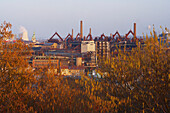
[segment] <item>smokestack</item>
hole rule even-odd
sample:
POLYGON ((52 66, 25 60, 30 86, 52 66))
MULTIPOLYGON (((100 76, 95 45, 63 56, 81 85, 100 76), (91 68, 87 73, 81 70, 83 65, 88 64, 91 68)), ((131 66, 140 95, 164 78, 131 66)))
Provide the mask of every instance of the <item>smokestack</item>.
POLYGON ((80 38, 83 38, 83 23, 84 22, 80 21, 80 38))
POLYGON ((113 37, 112 33, 110 33, 110 37, 113 37))
POLYGON ((73 40, 73 28, 72 31, 72 37, 71 37, 73 40))
POLYGON ((134 38, 136 38, 136 23, 134 23, 134 38))
POLYGON ((90 33, 89 33, 91 36, 91 27, 90 29, 90 33))

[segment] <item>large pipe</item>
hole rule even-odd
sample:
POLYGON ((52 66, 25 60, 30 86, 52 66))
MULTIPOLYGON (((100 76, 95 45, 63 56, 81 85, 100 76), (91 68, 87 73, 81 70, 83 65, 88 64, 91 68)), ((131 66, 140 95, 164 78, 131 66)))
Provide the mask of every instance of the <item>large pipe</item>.
POLYGON ((110 35, 111 39, 113 36, 111 32, 110 35))
POLYGON ((91 27, 90 29, 90 33, 89 33, 91 36, 91 27))
POLYGON ((71 37, 73 40, 73 28, 72 31, 72 37, 71 37))
POLYGON ((83 23, 84 22, 80 21, 80 38, 83 38, 83 23))
POLYGON ((136 23, 134 23, 134 38, 136 38, 136 23))

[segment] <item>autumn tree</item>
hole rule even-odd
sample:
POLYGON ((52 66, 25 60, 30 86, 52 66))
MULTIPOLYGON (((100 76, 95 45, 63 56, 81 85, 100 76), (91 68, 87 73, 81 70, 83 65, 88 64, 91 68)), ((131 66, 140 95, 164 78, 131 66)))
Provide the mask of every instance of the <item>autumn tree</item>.
POLYGON ((143 47, 137 40, 137 47, 133 48, 131 52, 123 51, 118 49, 118 56, 107 59, 99 65, 97 72, 103 77, 101 78, 91 78, 82 74, 81 78, 77 79, 73 77, 63 77, 55 74, 55 67, 51 65, 44 68, 34 69, 29 65, 28 60, 30 53, 30 47, 26 45, 19 39, 14 42, 6 41, 14 36, 11 30, 11 24, 4 22, 0 27, 0 112, 76 112, 114 112, 169 112, 169 75, 170 77, 169 70, 170 55, 168 49, 169 43, 164 43, 164 39, 157 40, 158 38, 154 31, 150 38, 146 35, 145 44, 143 47))
POLYGON ((100 82, 103 84, 103 87, 108 94, 115 97, 119 98, 121 100, 125 100, 126 102, 121 104, 121 105, 118 109, 119 112, 166 112, 170 112, 169 105, 170 100, 169 95, 169 88, 170 64, 169 66, 170 60, 170 56, 168 47, 169 47, 168 39, 161 38, 156 35, 155 31, 153 31, 153 32, 149 38, 147 34, 145 38, 145 43, 144 48, 137 40, 136 45, 137 43, 137 48, 133 48, 131 52, 123 51, 119 49, 118 48, 119 52, 118 56, 113 58, 109 59, 100 65, 100 69, 97 71, 103 75, 103 73, 108 73, 104 77, 104 82, 100 82), (160 41, 157 41, 159 37, 160 41))
POLYGON ((12 24, 4 22, 0 27, 0 44, 1 42, 0 49, 0 112, 57 112, 78 112, 83 111, 83 106, 87 106, 83 104, 84 103, 80 104, 82 100, 87 98, 81 95, 82 93, 81 89, 77 85, 74 80, 75 79, 69 80, 63 78, 63 77, 55 75, 55 67, 51 65, 44 68, 34 69, 29 65, 28 60, 31 55, 30 51, 30 47, 24 44, 23 40, 18 39, 14 42, 8 41, 14 36, 11 30, 12 24))
POLYGON ((29 111, 28 102, 29 102, 29 98, 31 98, 31 88, 33 83, 35 82, 33 74, 31 68, 28 64, 27 60, 27 56, 29 56, 29 48, 20 40, 16 40, 16 42, 14 43, 7 40, 10 40, 14 35, 12 34, 11 27, 12 25, 9 23, 4 22, 0 27, 0 111, 3 112, 20 112, 29 111))

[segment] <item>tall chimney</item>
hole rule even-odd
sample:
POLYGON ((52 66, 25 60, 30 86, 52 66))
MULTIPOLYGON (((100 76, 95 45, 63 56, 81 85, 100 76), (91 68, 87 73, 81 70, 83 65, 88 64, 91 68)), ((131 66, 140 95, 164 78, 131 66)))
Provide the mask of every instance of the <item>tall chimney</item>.
POLYGON ((73 40, 73 28, 72 31, 72 37, 71 37, 73 40))
POLYGON ((136 38, 136 23, 134 23, 134 38, 136 38))
POLYGON ((90 33, 89 33, 91 36, 91 27, 90 29, 90 33))
POLYGON ((110 35, 111 39, 113 36, 111 32, 110 35))
POLYGON ((80 24, 80 38, 83 38, 83 23, 81 19, 80 24))

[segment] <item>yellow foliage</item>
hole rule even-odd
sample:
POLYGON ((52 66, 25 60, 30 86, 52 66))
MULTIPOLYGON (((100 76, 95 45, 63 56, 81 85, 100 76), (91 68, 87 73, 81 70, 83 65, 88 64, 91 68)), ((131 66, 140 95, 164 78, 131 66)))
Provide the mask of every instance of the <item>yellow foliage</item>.
POLYGON ((0 80, 0 112, 70 112, 88 112, 126 112, 169 112, 168 102, 169 104, 169 81, 170 77, 169 70, 169 63, 170 57, 165 45, 162 43, 158 42, 155 33, 151 33, 152 37, 150 38, 146 34, 145 45, 143 48, 140 44, 129 53, 125 51, 118 50, 119 53, 117 57, 110 58, 99 64, 98 72, 103 78, 90 78, 84 75, 82 75, 81 79, 69 78, 64 78, 60 76, 55 76, 54 67, 50 66, 50 74, 48 67, 34 71, 27 61, 27 56, 30 54, 29 47, 24 44, 21 40, 17 40, 16 43, 8 43, 3 40, 10 39, 13 35, 11 30, 10 32, 11 24, 4 22, 0 27, 2 29, 0 32, 0 80))

